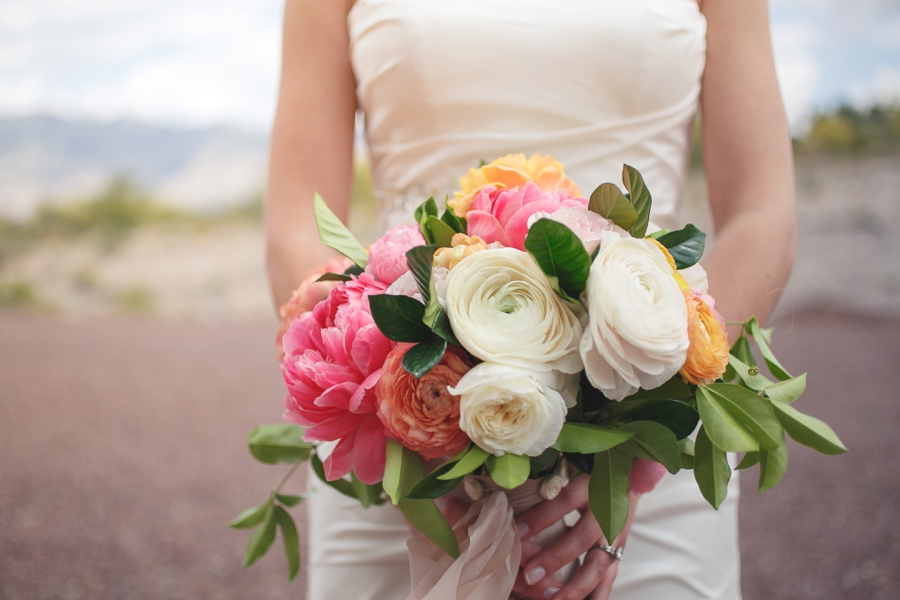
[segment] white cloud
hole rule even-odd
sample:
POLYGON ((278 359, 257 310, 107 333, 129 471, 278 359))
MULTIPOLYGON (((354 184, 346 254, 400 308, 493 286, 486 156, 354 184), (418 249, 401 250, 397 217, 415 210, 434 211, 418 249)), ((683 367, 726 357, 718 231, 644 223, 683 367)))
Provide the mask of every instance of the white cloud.
POLYGON ((876 104, 900 104, 900 67, 894 67, 887 65, 880 65, 876 67, 874 75, 871 80, 859 85, 855 85, 850 91, 850 95, 853 105, 863 109, 876 104))
POLYGON ((808 124, 808 120, 816 100, 815 93, 821 74, 821 68, 814 51, 817 40, 817 32, 811 24, 792 23, 774 26, 772 31, 777 73, 789 122, 793 133, 800 134, 808 124))

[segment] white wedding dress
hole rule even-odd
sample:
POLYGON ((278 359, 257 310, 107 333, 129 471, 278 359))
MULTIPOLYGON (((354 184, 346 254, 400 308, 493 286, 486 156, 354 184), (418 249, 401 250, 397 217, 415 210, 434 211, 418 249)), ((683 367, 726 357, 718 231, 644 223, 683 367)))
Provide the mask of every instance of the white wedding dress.
MULTIPOLYGON (((689 160, 691 122, 697 109, 705 56, 705 20, 693 0, 357 0, 347 19, 359 106, 364 112, 374 178, 383 203, 382 215, 385 226, 410 221, 413 207, 432 194, 450 193, 466 169, 509 153, 549 154, 559 160, 586 196, 603 181, 620 183, 623 162, 640 169, 653 196, 652 219, 663 228, 679 227, 679 212, 689 160)), ((732 477, 726 502, 715 512, 700 495, 690 470, 666 478, 641 500, 612 594, 613 600, 735 600, 740 598, 739 553, 737 541, 737 476, 732 477)), ((309 500, 308 600, 403 600, 409 590, 406 524, 398 511, 391 506, 365 509, 317 481, 311 473, 310 486, 318 490, 309 500)))

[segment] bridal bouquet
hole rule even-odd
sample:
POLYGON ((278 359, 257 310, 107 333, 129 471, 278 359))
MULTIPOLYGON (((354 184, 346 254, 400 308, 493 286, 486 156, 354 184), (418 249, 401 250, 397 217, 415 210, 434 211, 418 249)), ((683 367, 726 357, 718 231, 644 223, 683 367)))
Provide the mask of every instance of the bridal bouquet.
MULTIPOLYGON (((724 500, 731 472, 726 452, 745 452, 738 470, 759 464, 759 490, 769 489, 782 479, 787 465, 785 432, 798 442, 830 455, 847 451, 827 424, 799 412, 792 404, 805 391, 805 375, 792 377, 769 349, 772 332, 750 318, 731 349, 700 261, 706 235, 691 224, 677 231, 659 230, 650 223, 652 197, 639 171, 626 165, 622 174, 625 190, 606 182, 585 199, 552 157, 508 156, 469 171, 442 213, 432 197, 414 211, 416 225, 393 227, 367 249, 362 247, 317 195, 314 204, 321 241, 346 256, 311 274, 281 311, 282 370, 287 388, 285 420, 292 424, 262 426, 250 434, 250 451, 266 463, 310 461, 320 479, 366 506, 390 501, 453 562, 467 546, 466 532, 449 525, 433 500, 463 485, 474 500, 488 490, 515 490, 531 479, 538 482, 541 497, 552 498, 574 473, 590 473, 589 504, 607 540, 615 540, 627 519, 629 486, 647 492, 663 473, 692 468, 701 493, 716 509, 724 500), (757 365, 751 339, 773 379, 764 376, 757 365), (422 459, 444 461, 426 475, 422 459), (330 454, 317 448, 329 441, 330 454)), ((249 542, 245 565, 252 564, 271 544, 280 525, 294 577, 299 564, 296 530, 286 510, 302 498, 282 495, 280 485, 265 502, 244 512, 231 526, 241 528, 260 526, 249 542)))

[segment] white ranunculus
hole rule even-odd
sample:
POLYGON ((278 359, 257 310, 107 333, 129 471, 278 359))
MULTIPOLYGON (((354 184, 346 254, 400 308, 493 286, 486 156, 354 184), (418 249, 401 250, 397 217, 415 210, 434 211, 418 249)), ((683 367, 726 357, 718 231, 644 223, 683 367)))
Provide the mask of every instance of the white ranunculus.
POLYGON ((583 328, 573 311, 552 289, 547 278, 527 253, 511 248, 481 250, 468 257, 451 270, 448 278, 445 307, 455 334, 464 348, 481 360, 543 371, 558 370, 568 374, 580 372, 583 368, 578 349, 583 328))
POLYGON ((562 428, 567 410, 563 396, 550 386, 562 379, 554 379, 553 373, 542 373, 519 367, 485 362, 473 367, 449 392, 460 397, 460 415, 459 426, 479 447, 497 456, 506 454, 538 456, 555 442, 562 428))
POLYGON ((581 341, 580 350, 586 373, 592 385, 614 400, 621 400, 641 388, 652 389, 661 385, 678 372, 685 360, 689 342, 687 328, 687 311, 684 297, 663 254, 655 244, 647 240, 624 238, 609 244, 605 244, 592 264, 585 294, 589 313, 589 322, 581 341))

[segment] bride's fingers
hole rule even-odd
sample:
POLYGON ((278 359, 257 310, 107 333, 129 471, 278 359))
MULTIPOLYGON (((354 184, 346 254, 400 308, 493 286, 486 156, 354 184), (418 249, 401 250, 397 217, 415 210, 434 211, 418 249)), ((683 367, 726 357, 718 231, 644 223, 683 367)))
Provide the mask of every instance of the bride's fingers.
POLYGON ((578 559, 579 556, 587 552, 600 541, 604 540, 601 529, 593 515, 590 511, 585 511, 584 515, 573 527, 547 547, 531 558, 524 561, 523 570, 525 579, 528 584, 534 585, 543 578, 554 573, 564 566, 578 559))
POLYGON ((595 590, 590 597, 590 600, 608 600, 611 594, 611 589, 617 573, 618 566, 618 561, 613 561, 613 563, 608 570, 601 583, 595 590))
POLYGON ((578 476, 569 482, 555 499, 541 502, 521 515, 516 520, 516 524, 523 539, 530 537, 561 520, 565 515, 573 511, 586 506, 588 501, 587 489, 589 480, 588 476, 578 476))
POLYGON ((526 540, 523 540, 521 545, 522 549, 521 559, 521 563, 526 563, 530 559, 539 553, 542 549, 540 545, 531 542, 526 540))
POLYGON ((574 574, 571 579, 556 595, 552 596, 552 600, 582 600, 590 595, 591 600, 607 600, 618 567, 617 562, 611 555, 600 549, 594 548, 587 553, 584 563, 574 574))

